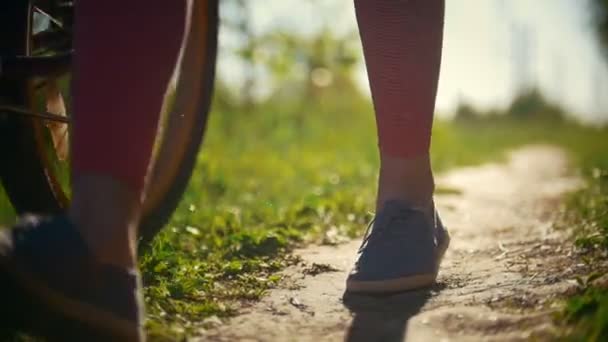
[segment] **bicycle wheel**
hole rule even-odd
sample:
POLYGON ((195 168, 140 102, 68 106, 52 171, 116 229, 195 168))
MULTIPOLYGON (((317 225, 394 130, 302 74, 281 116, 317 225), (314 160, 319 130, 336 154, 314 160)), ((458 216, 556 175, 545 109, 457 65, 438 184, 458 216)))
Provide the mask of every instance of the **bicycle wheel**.
MULTIPOLYGON (((218 0, 200 1, 194 0, 190 8, 191 24, 175 77, 168 94, 170 104, 166 104, 155 146, 155 150, 146 199, 144 203, 140 234, 142 243, 150 241, 168 220, 178 204, 191 175, 205 130, 213 86, 217 48, 218 0)), ((68 207, 70 194, 69 183, 69 155, 65 156, 65 145, 58 144, 57 137, 66 139, 67 131, 61 130, 62 124, 48 122, 44 120, 5 115, 0 122, 0 156, 7 156, 0 170, 5 190, 17 212, 42 212, 53 213, 60 212, 68 207)), ((61 77, 7 81, 0 85, 0 90, 5 97, 4 103, 29 108, 32 112, 61 108, 57 101, 70 104, 57 94, 69 95, 69 74, 61 77)), ((30 55, 41 49, 48 54, 47 48, 35 46, 33 16, 37 8, 30 4, 21 19, 28 23, 21 31, 21 51, 12 52, 30 55)), ((64 111, 69 113, 69 104, 64 111)))

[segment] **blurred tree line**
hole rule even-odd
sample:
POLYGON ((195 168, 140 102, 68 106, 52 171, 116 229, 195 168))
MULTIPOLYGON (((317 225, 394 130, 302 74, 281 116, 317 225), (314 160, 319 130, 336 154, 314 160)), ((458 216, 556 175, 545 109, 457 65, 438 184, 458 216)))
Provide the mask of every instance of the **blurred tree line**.
MULTIPOLYGON (((290 120, 297 128, 301 127, 308 116, 333 112, 332 116, 357 113, 369 109, 369 100, 367 95, 362 94, 356 83, 355 76, 356 68, 362 61, 358 32, 336 33, 328 19, 323 20, 321 27, 313 32, 305 34, 293 29, 279 27, 263 32, 256 32, 252 23, 252 2, 248 0, 224 0, 222 6, 221 29, 239 43, 223 47, 225 53, 236 59, 241 67, 241 78, 238 86, 229 86, 220 73, 216 84, 214 108, 222 113, 229 121, 236 116, 252 116, 261 111, 260 116, 265 116, 264 120, 273 121, 270 125, 276 125, 280 121, 290 120), (260 97, 260 88, 266 89, 266 93, 260 97)), ((308 0, 322 7, 328 4, 312 0, 308 0)))
POLYGON ((605 52, 605 55, 608 59, 608 0, 592 0, 592 8, 594 23, 596 27, 598 38, 603 47, 605 52))
MULTIPOLYGON (((545 98, 539 89, 534 88, 524 90, 515 97, 508 108, 504 110, 496 110, 482 111, 465 102, 460 103, 455 112, 455 118, 456 122, 469 122, 491 120, 539 120, 559 124, 572 121, 563 108, 545 98)), ((608 61, 608 0, 590 0, 589 2, 592 15, 592 23, 595 29, 597 38, 603 50, 607 61, 608 61)))
POLYGON ((574 119, 568 116, 562 107, 546 98, 536 87, 522 92, 514 98, 508 107, 505 110, 493 109, 485 111, 478 109, 466 102, 461 102, 458 106, 455 112, 454 121, 462 123, 468 123, 477 121, 500 120, 530 121, 539 121, 548 124, 555 124, 570 123, 574 119))
MULTIPOLYGON (((230 86, 219 76, 216 85, 214 108, 222 113, 222 119, 227 134, 231 134, 232 124, 242 117, 264 123, 270 131, 287 122, 299 131, 311 117, 321 117, 329 124, 347 123, 358 115, 371 116, 371 105, 369 96, 362 93, 356 83, 355 73, 363 58, 357 32, 337 33, 328 17, 324 19, 320 28, 311 33, 304 34, 294 29, 279 27, 263 32, 256 32, 252 20, 252 0, 223 0, 221 29, 237 38, 238 44, 224 47, 224 52, 236 58, 242 67, 242 78, 238 86, 230 86), (259 88, 270 89, 266 95, 259 96, 259 88)), ((455 119, 460 122, 466 121, 499 119, 540 120, 557 123, 562 123, 571 120, 560 106, 550 101, 537 89, 526 89, 516 96, 508 108, 503 110, 481 111, 466 103, 462 103, 457 107, 455 119)), ((600 39, 608 55, 608 0, 590 0, 593 5, 594 21, 600 39)), ((320 7, 327 6, 329 2, 306 0, 320 7)), ((329 9, 322 7, 321 12, 329 9)))

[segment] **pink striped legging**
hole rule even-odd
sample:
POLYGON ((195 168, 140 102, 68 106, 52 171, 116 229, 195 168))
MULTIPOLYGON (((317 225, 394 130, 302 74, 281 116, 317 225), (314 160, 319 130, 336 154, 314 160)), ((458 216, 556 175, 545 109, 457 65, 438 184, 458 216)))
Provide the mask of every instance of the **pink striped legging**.
MULTIPOLYGON (((121 181, 138 194, 142 191, 156 131, 164 93, 176 62, 184 30, 185 0, 157 0, 152 2, 144 0, 79 0, 76 7, 75 56, 73 84, 74 93, 73 108, 75 115, 72 137, 72 166, 74 175, 89 173, 105 175, 121 181)), ((428 153, 441 54, 444 8, 444 0, 354 0, 376 116, 380 152, 386 155, 409 158, 428 153)))

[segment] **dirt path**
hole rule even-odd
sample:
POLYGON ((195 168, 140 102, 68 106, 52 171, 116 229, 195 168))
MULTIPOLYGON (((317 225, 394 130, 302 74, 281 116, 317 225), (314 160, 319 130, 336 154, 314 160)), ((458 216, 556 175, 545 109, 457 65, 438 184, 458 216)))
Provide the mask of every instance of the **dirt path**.
POLYGON ((547 301, 571 287, 574 275, 585 271, 586 266, 576 263, 562 233, 552 230, 552 223, 559 208, 559 197, 582 183, 566 173, 566 158, 560 150, 545 146, 533 146, 513 152, 508 163, 461 169, 439 176, 439 186, 457 189, 457 193, 437 196, 437 204, 452 235, 452 241, 441 270, 438 283, 434 289, 379 298, 356 296, 343 297, 345 278, 352 264, 360 241, 354 241, 338 246, 315 246, 298 251, 304 262, 285 271, 285 281, 282 287, 271 291, 261 302, 242 310, 240 315, 204 332, 203 339, 214 341, 393 341, 459 341, 526 340, 532 336, 547 337, 552 335, 551 316, 547 301))

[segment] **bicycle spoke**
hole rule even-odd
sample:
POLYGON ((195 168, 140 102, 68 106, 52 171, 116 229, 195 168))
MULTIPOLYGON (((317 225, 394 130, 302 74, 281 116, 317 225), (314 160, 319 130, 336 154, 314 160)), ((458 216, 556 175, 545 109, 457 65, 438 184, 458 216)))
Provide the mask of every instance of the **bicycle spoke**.
MULTIPOLYGON (((61 161, 67 160, 68 156, 68 141, 69 137, 68 132, 68 126, 64 124, 51 120, 47 120, 46 125, 49 129, 57 157, 61 161)), ((56 79, 49 79, 46 83, 46 109, 48 113, 61 116, 66 117, 66 107, 56 79)))
POLYGON ((34 6, 34 11, 44 16, 50 20, 50 22, 54 24, 60 29, 67 32, 62 22, 52 16, 48 13, 36 6, 34 6))
POLYGON ((0 105, 0 112, 3 112, 9 114, 21 115, 26 116, 58 122, 63 123, 70 123, 70 119, 68 117, 51 113, 45 112, 33 112, 19 107, 7 105, 0 105))

